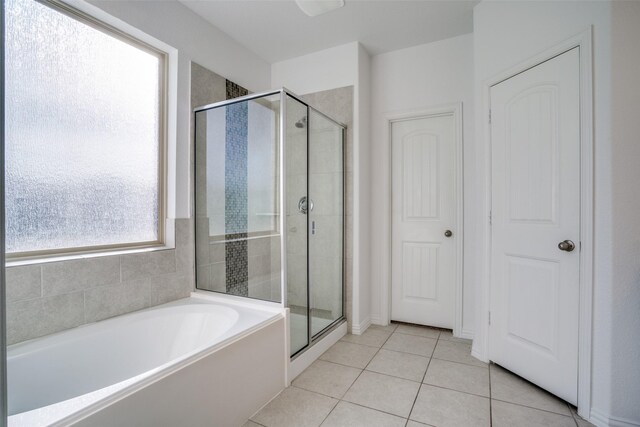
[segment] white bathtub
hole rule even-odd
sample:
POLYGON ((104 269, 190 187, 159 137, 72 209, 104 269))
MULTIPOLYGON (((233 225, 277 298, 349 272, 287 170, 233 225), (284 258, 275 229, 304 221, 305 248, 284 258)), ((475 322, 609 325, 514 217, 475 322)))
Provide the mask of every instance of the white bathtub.
POLYGON ((284 313, 276 311, 215 302, 215 298, 203 297, 195 293, 193 297, 8 347, 8 384, 9 426, 87 425, 186 426, 214 425, 219 426, 236 426, 242 423, 284 387, 286 359, 284 313), (257 375, 263 384, 253 388, 257 375), (257 392, 246 392, 257 387, 257 392))

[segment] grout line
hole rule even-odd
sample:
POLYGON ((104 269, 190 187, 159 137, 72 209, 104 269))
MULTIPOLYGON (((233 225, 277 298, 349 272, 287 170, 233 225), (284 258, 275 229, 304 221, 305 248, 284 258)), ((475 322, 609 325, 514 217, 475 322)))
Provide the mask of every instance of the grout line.
POLYGON ((477 394, 459 390, 439 385, 432 384, 422 382, 423 385, 435 388, 452 391, 459 393, 466 394, 472 396, 488 399, 490 399, 490 397, 477 394))
MULTIPOLYGON (((433 348, 431 354, 428 356, 388 349, 383 350, 406 354, 409 354, 420 357, 428 357, 428 361, 427 366, 420 382, 410 380, 392 375, 371 371, 367 369, 371 363, 380 352, 388 341, 397 330, 397 325, 385 340, 380 347, 346 341, 342 341, 351 344, 360 345, 364 347, 377 348, 377 350, 363 368, 356 367, 318 358, 324 362, 355 369, 360 369, 360 372, 344 394, 339 398, 331 396, 315 391, 309 390, 303 387, 296 386, 292 384, 290 387, 298 388, 306 391, 337 400, 336 404, 322 421, 323 424, 337 406, 339 402, 343 401, 351 404, 404 419, 404 417, 381 410, 346 400, 344 398, 365 371, 371 372, 376 374, 404 380, 419 384, 418 390, 415 397, 410 411, 405 421, 405 427, 408 425, 413 410, 425 378, 436 348, 440 338, 440 332, 435 339, 436 343, 433 348)), ((451 389, 447 389, 479 397, 486 397, 451 389)), ((458 362, 451 361, 449 362, 458 363, 467 366, 474 366, 458 362)), ((402 334, 424 338, 418 335, 402 334)), ((433 386, 445 389, 445 387, 433 386)), ((449 341, 444 338, 443 341, 449 341)), ((428 339, 434 340, 433 337, 428 339)))
POLYGON ((340 401, 367 409, 383 413, 389 415, 399 418, 404 419, 408 421, 408 419, 407 419, 402 416, 395 414, 382 410, 366 406, 365 405, 349 401, 343 400, 340 401))
MULTIPOLYGON (((342 401, 349 391, 355 384, 372 361, 380 351, 380 350, 384 344, 388 341, 393 334, 393 331, 387 338, 382 345, 374 354, 369 361, 364 367, 347 390, 343 395, 340 401, 342 401)), ((349 402, 347 401, 345 400, 345 402, 349 402)), ((350 402, 348 403, 352 403, 354 402, 350 402)))
POLYGON ((491 398, 491 400, 495 400, 496 401, 526 408, 544 412, 560 416, 568 417, 573 418, 573 416, 559 413, 548 410, 530 406, 522 404, 495 398, 491 398))
MULTIPOLYGON (((339 342, 343 342, 346 343, 359 345, 368 347, 377 348, 381 348, 381 345, 380 347, 376 345, 366 344, 354 342, 346 340, 344 340, 344 337, 340 339, 339 342)), ((386 343, 386 340, 385 341, 386 343)))
POLYGON ((438 360, 440 360, 454 363, 461 364, 467 366, 475 367, 480 368, 487 368, 488 366, 489 365, 481 366, 475 365, 463 362, 456 361, 447 359, 445 359, 438 357, 431 357, 438 360))
POLYGON ((436 343, 433 348, 431 355, 428 362, 419 387, 410 410, 407 419, 407 425, 409 420, 413 411, 423 384, 427 373, 436 348, 439 341, 440 333, 439 333, 437 338, 436 339, 436 343))
POLYGON ((335 409, 338 405, 340 403, 341 399, 338 399, 332 398, 336 400, 336 402, 331 409, 327 414, 322 420, 318 426, 320 427, 331 414, 335 409))
MULTIPOLYGON (((364 370, 364 368, 356 367, 332 361, 321 359, 317 358, 316 361, 321 361, 327 363, 334 364, 339 366, 346 367, 359 370, 364 370)), ((314 360, 314 362, 312 364, 316 362, 314 360)), ((302 375, 302 373, 299 374, 302 375)))
POLYGON ((488 369, 488 364, 486 364, 483 366, 474 365, 463 362, 456 361, 447 359, 439 358, 441 357, 434 357, 436 356, 432 357, 434 359, 443 361, 457 364, 466 366, 473 367, 481 369, 488 369))
POLYGON ((577 407, 575 412, 574 412, 571 404, 567 403, 567 405, 576 425, 576 427, 579 427, 579 425, 577 417, 579 417, 579 415, 577 413, 577 407))

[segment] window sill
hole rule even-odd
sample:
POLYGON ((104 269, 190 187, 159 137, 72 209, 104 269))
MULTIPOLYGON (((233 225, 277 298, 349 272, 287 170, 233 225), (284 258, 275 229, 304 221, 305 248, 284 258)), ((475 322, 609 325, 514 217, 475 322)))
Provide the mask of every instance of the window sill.
POLYGON ((12 267, 30 265, 41 264, 55 262, 75 260, 103 257, 124 255, 165 250, 170 250, 175 249, 175 246, 164 244, 159 244, 159 245, 136 248, 118 249, 114 249, 102 251, 98 251, 70 254, 66 254, 16 259, 7 259, 5 265, 7 267, 12 267))

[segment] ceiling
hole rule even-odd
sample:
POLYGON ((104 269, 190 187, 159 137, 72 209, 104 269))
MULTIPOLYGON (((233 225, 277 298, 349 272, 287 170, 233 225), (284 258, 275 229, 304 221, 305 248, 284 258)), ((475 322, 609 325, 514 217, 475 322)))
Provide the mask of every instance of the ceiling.
POLYGON ((370 54, 374 55, 394 50, 435 41, 471 32, 473 28, 473 7, 480 1, 446 0, 346 0, 343 8, 315 17, 306 16, 292 0, 204 0, 179 0, 186 6, 226 33, 238 42, 268 62, 272 63, 355 41, 360 41, 370 54))

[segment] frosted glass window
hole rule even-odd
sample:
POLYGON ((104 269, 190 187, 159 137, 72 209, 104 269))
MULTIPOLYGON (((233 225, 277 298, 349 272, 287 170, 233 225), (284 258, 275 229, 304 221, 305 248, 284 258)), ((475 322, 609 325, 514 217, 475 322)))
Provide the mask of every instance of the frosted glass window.
POLYGON ((163 224, 160 214, 162 205, 160 168, 161 160, 161 110, 163 55, 98 25, 75 17, 54 7, 31 0, 6 0, 6 9, 6 117, 6 248, 9 253, 30 253, 42 251, 65 251, 94 247, 125 246, 156 243, 163 238, 159 232, 163 224))

